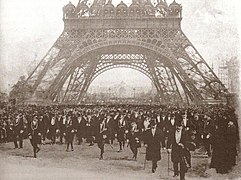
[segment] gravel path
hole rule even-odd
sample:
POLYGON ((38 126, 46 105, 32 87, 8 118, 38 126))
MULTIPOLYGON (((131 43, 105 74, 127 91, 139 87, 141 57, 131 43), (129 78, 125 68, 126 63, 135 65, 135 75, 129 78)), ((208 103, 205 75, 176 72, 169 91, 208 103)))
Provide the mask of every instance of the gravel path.
MULTIPOLYGON (((173 173, 171 169, 169 172, 169 177, 167 170, 167 154, 164 150, 162 153, 162 160, 158 162, 158 167, 156 173, 151 173, 151 162, 147 162, 145 170, 143 169, 144 165, 145 149, 142 147, 139 151, 139 155, 137 161, 131 161, 132 154, 129 148, 126 148, 123 152, 117 153, 118 145, 117 143, 113 145, 114 150, 108 145, 105 146, 104 160, 98 160, 99 150, 96 145, 90 147, 86 144, 74 146, 75 151, 71 152, 65 152, 66 145, 53 145, 47 144, 41 146, 41 151, 37 154, 38 158, 36 159, 31 156, 33 156, 31 146, 28 140, 24 140, 24 149, 13 149, 13 143, 0 144, 0 179, 3 180, 55 180, 75 180, 86 179, 111 180, 116 179, 141 180, 164 179, 177 180, 180 178, 172 178, 173 173)), ((226 175, 218 175, 213 169, 208 169, 208 165, 210 162, 210 158, 206 158, 200 155, 194 154, 192 160, 192 169, 190 169, 186 175, 186 179, 196 180, 197 179, 206 179, 210 180, 215 179, 219 180, 222 179, 241 179, 241 163, 238 164, 232 172, 226 175)))

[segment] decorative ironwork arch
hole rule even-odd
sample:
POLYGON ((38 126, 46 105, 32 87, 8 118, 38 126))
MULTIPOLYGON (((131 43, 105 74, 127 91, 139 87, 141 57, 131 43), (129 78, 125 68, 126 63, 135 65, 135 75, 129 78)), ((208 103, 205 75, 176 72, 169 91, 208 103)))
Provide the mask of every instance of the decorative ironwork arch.
POLYGON ((119 68, 127 68, 132 69, 138 71, 143 74, 147 76, 152 82, 153 80, 150 74, 150 73, 145 70, 140 68, 140 67, 132 65, 122 64, 120 65, 111 65, 107 66, 102 69, 101 69, 95 73, 95 74, 91 80, 92 83, 97 77, 103 73, 112 69, 119 68))
MULTIPOLYGON (((136 12, 132 9, 135 4, 135 1, 130 8, 122 3, 117 7, 113 7, 111 1, 106 2, 104 1, 95 0, 89 9, 85 2, 81 2, 75 7, 71 2, 63 8, 64 31, 27 79, 26 84, 30 89, 29 94, 32 96, 36 95, 38 91, 44 91, 44 98, 53 101, 65 102, 66 99, 72 101, 77 99, 76 103, 80 101, 94 77, 106 69, 114 67, 113 65, 109 64, 100 68, 99 61, 99 56, 104 53, 113 53, 118 54, 129 53, 143 54, 148 57, 146 61, 134 63, 130 66, 150 76, 154 83, 161 99, 169 99, 173 92, 178 92, 171 98, 178 98, 183 99, 179 89, 183 89, 186 99, 195 103, 199 103, 206 99, 223 99, 227 91, 224 86, 193 45, 181 30, 182 10, 182 6, 174 1, 168 6, 166 2, 160 1, 158 5, 158 10, 149 2, 140 4, 142 10, 141 17, 137 16, 140 12, 136 12), (111 16, 105 17, 103 11, 108 5, 112 10, 111 16), (116 10, 121 6, 124 10, 117 15, 116 10), (182 88, 180 88, 176 85, 177 80, 182 88), (81 13, 77 12, 81 9, 81 13), (159 15, 155 15, 158 11, 159 15)), ((128 63, 122 63, 122 66, 128 66, 128 63)))

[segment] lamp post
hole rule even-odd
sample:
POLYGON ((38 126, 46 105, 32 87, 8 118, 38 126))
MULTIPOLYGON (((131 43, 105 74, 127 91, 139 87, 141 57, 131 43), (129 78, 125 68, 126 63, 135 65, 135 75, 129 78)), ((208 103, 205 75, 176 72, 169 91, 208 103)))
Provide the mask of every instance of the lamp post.
POLYGON ((135 90, 137 89, 133 88, 134 95, 133 93, 134 97, 135 99, 135 90))
POLYGON ((107 89, 109 90, 109 103, 111 99, 111 88, 107 89))

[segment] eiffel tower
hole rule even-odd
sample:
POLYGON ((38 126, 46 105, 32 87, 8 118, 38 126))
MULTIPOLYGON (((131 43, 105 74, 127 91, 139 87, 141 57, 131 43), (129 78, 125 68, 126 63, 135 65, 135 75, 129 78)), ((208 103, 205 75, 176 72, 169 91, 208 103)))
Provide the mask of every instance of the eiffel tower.
POLYGON ((96 0, 91 4, 86 0, 80 0, 76 7, 71 2, 63 7, 63 14, 64 30, 60 36, 27 79, 25 83, 29 90, 28 95, 30 98, 41 99, 50 102, 78 104, 83 100, 89 86, 96 77, 102 73, 110 69, 123 67, 134 69, 146 75, 154 84, 161 102, 178 102, 199 104, 207 100, 220 100, 225 98, 225 94, 227 90, 187 37, 183 32, 181 27, 182 15, 182 6, 175 1, 168 5, 165 0, 158 0, 155 6, 150 0, 132 0, 132 4, 128 6, 122 1, 116 6, 112 5, 112 0, 96 0))

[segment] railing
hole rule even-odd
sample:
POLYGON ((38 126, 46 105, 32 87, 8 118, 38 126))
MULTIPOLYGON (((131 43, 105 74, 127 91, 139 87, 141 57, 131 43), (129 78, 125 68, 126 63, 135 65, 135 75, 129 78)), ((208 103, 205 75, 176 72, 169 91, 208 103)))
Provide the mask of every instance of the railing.
POLYGON ((180 28, 182 18, 170 18, 172 17, 166 18, 162 18, 142 17, 131 18, 127 17, 114 17, 110 18, 106 17, 90 17, 88 18, 81 18, 63 19, 64 23, 65 30, 72 29, 111 29, 132 28, 152 28, 156 29, 163 28, 180 28))

